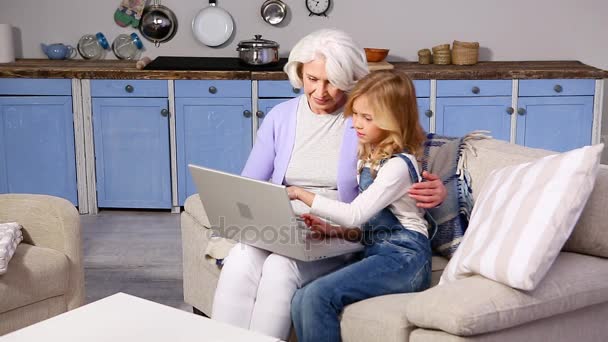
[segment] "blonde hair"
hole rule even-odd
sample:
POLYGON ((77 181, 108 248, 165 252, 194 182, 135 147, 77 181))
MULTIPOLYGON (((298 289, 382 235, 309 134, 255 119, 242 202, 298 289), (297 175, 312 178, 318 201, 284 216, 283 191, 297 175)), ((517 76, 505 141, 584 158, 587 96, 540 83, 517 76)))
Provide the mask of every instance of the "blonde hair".
POLYGON ((303 84, 302 75, 302 65, 320 58, 325 59, 327 77, 331 84, 345 92, 350 91, 355 85, 357 81, 369 73, 364 50, 357 46, 351 37, 344 32, 334 29, 322 29, 311 33, 298 41, 291 51, 287 63, 284 67, 284 71, 288 76, 293 87, 298 88, 302 88, 303 84))
POLYGON ((402 72, 394 70, 384 70, 371 73, 359 81, 353 89, 345 106, 345 117, 351 117, 353 112, 353 104, 356 99, 365 96, 373 112, 373 120, 376 125, 385 132, 385 137, 373 147, 369 144, 359 144, 358 151, 358 157, 362 161, 359 172, 365 163, 369 162, 374 176, 376 167, 380 165, 381 161, 396 153, 406 152, 413 155, 417 158, 421 157, 425 134, 419 123, 418 111, 414 86, 408 76, 402 72))

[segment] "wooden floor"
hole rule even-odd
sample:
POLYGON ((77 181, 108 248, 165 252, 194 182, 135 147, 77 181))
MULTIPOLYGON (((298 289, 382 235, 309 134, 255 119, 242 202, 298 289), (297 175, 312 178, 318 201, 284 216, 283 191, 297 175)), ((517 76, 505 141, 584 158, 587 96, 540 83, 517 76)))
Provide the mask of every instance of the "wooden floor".
POLYGON ((83 229, 84 251, 86 302, 89 303, 118 292, 123 292, 170 306, 190 311, 192 308, 183 302, 181 233, 179 224, 181 216, 165 211, 135 211, 101 210, 98 215, 82 215, 81 220, 83 229))

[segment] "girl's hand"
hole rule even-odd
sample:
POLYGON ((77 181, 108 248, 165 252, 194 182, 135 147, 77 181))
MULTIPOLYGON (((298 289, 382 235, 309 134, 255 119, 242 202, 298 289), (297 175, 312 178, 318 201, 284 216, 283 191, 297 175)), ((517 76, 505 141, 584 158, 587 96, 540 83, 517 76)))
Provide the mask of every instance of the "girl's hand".
POLYGON ((314 215, 310 214, 303 214, 301 215, 306 225, 310 228, 313 233, 313 238, 317 238, 332 237, 338 236, 341 228, 337 226, 332 225, 318 217, 314 215))
POLYGON ((286 188, 290 200, 296 200, 298 199, 298 195, 297 192, 302 189, 296 186, 290 186, 286 188))
POLYGON ((408 191, 409 196, 417 201, 416 205, 420 208, 433 208, 442 203, 447 196, 447 191, 441 180, 438 176, 425 171, 421 175, 426 181, 413 184, 408 191))

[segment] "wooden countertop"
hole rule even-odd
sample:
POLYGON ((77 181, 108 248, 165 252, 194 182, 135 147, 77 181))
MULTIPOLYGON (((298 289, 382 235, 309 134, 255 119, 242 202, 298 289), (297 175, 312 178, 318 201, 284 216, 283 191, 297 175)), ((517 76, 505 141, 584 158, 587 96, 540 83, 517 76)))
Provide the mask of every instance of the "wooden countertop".
MULTIPOLYGON (((241 79, 264 80, 287 80, 286 74, 282 72, 218 71, 182 71, 160 70, 137 70, 134 61, 108 60, 93 61, 83 60, 19 59, 14 63, 0 64, 0 78, 68 78, 91 79, 241 79)), ((608 78, 608 71, 589 66, 577 61, 510 61, 508 62, 481 62, 472 66, 442 65, 421 65, 415 62, 394 62, 395 69, 404 71, 413 79, 527 79, 584 78, 599 79, 608 78)))

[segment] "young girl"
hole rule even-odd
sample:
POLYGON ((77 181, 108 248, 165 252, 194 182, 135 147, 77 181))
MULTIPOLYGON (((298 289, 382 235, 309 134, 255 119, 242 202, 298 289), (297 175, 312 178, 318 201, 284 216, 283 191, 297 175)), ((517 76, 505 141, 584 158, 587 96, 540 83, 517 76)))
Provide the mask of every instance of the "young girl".
POLYGON ((424 213, 408 195, 408 188, 421 177, 417 168, 416 157, 420 156, 425 135, 419 124, 415 92, 412 83, 407 76, 397 71, 378 71, 370 74, 359 81, 351 93, 345 108, 345 116, 351 116, 359 139, 358 168, 359 195, 349 204, 325 198, 297 187, 288 187, 290 199, 297 199, 311 207, 311 215, 303 215, 306 224, 318 235, 362 240, 366 248, 357 261, 339 270, 319 278, 297 291, 292 301, 292 318, 299 342, 316 341, 340 341, 340 327, 339 316, 346 305, 372 297, 389 294, 420 291, 430 287, 431 261, 431 252, 424 213), (318 216, 328 219, 340 225, 336 226, 327 223, 318 216))

